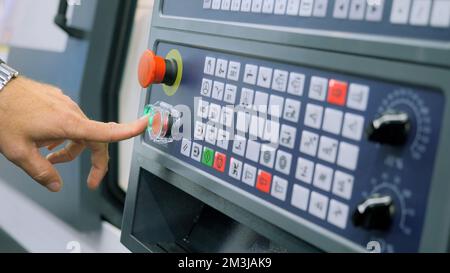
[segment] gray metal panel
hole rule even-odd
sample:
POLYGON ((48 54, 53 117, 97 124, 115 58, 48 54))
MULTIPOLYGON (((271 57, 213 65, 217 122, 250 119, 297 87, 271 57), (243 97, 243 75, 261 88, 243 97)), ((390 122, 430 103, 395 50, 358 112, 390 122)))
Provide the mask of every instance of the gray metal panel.
MULTIPOLYGON (((236 54, 339 72, 386 81, 434 88, 442 91, 445 98, 445 105, 449 106, 450 82, 448 67, 450 63, 450 43, 442 42, 358 34, 252 25, 239 23, 232 23, 165 16, 161 10, 163 0, 157 0, 155 6, 160 8, 154 11, 149 48, 154 48, 158 42, 167 42, 236 54)), ((133 162, 124 218, 122 241, 134 250, 141 251, 149 250, 131 235, 135 206, 138 178, 141 168, 149 171, 164 179, 169 183, 205 201, 212 206, 223 209, 223 202, 234 204, 239 209, 228 212, 231 217, 239 219, 239 210, 261 219, 262 230, 274 223, 278 228, 268 230, 269 237, 292 236, 302 239, 325 251, 337 252, 344 251, 358 252, 366 250, 321 228, 286 214, 273 206, 268 206, 252 196, 227 184, 212 176, 188 166, 181 160, 163 153, 145 143, 142 137, 135 141, 133 162), (210 200, 202 196, 211 196, 210 200)), ((448 198, 450 191, 448 161, 448 154, 450 143, 444 138, 450 134, 450 110, 446 106, 441 128, 439 148, 433 173, 420 249, 421 252, 444 252, 448 250, 450 223, 450 202, 448 198)), ((148 96, 143 92, 139 113, 141 113, 148 96)))
POLYGON ((155 0, 155 7, 153 25, 154 27, 178 29, 190 32, 199 32, 214 35, 240 38, 247 40, 263 41, 271 43, 319 49, 321 50, 343 52, 365 56, 371 56, 390 59, 395 59, 410 62, 416 62, 448 67, 450 63, 450 42, 434 41, 406 38, 400 38, 388 36, 361 34, 345 32, 305 29, 252 24, 235 22, 216 21, 200 19, 169 16, 163 14, 162 11, 163 0, 155 0))
MULTIPOLYGON (((312 67, 320 68, 389 81, 436 88, 443 91, 447 106, 449 102, 450 80, 448 70, 435 67, 372 58, 303 48, 215 36, 173 30, 154 28, 149 44, 153 45, 159 41, 169 41, 173 43, 199 45, 203 48, 242 54, 312 67), (271 56, 267 56, 266 52, 272 52, 271 56)), ((175 184, 176 176, 170 172, 169 176, 166 169, 152 167, 155 162, 184 177, 190 177, 185 183, 194 183, 249 211, 278 226, 292 234, 326 251, 338 252, 343 251, 365 251, 361 248, 323 229, 285 214, 276 208, 265 205, 255 198, 220 181, 214 177, 185 166, 182 160, 164 154, 142 142, 141 138, 136 141, 134 151, 135 157, 130 181, 131 187, 127 197, 127 204, 125 214, 123 240, 128 240, 126 237, 132 223, 133 205, 137 181, 136 177, 140 167, 149 170, 175 184)), ((445 140, 445 136, 450 134, 450 111, 446 107, 441 134, 441 141, 434 173, 429 201, 427 208, 426 222, 420 250, 443 252, 447 250, 447 242, 450 225, 448 217, 450 205, 447 197, 450 191, 447 179, 450 175, 450 171, 445 165, 448 158, 446 151, 450 150, 450 144, 445 140)), ((141 98, 140 112, 142 112, 147 97, 143 94, 141 98)), ((211 203, 220 202, 217 198, 211 203)))

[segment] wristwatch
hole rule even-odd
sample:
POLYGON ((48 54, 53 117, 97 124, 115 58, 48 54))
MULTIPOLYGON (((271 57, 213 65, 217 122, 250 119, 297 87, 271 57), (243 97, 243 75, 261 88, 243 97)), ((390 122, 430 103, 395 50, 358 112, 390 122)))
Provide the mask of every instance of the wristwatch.
POLYGON ((2 91, 5 86, 13 79, 17 77, 20 74, 16 70, 10 67, 0 59, 0 91, 2 91))

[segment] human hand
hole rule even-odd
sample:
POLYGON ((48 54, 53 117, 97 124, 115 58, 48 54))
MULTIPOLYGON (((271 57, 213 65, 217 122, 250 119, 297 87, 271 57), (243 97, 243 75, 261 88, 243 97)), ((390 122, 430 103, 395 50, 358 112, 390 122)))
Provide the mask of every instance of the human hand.
POLYGON ((52 192, 57 192, 61 190, 63 181, 53 164, 68 162, 73 160, 79 156, 86 147, 92 151, 91 158, 92 167, 86 183, 92 189, 97 188, 108 170, 108 143, 129 139, 142 133, 147 127, 148 117, 144 117, 129 124, 103 123, 89 120, 76 103, 58 89, 49 85, 38 83, 23 77, 19 77, 9 83, 0 93, 0 152, 9 160, 21 168, 35 180, 52 192), (49 155, 45 158, 41 155, 39 149, 45 147, 52 150, 66 141, 69 141, 64 148, 49 155))

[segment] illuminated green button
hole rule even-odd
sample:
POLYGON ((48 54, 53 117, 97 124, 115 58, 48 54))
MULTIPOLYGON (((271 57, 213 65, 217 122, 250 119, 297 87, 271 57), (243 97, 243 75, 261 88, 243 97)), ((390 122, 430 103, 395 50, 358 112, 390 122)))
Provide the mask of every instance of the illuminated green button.
POLYGON ((149 115, 149 119, 148 126, 151 127, 152 127, 153 122, 154 112, 153 106, 149 104, 144 107, 144 115, 149 115))
POLYGON ((214 152, 213 150, 206 147, 205 147, 203 151, 202 159, 202 163, 207 166, 212 167, 214 159, 214 152))

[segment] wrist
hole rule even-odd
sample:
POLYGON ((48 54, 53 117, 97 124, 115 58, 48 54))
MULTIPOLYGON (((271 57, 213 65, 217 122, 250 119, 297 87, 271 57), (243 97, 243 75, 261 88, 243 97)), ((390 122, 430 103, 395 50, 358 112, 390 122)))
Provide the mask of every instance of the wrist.
POLYGON ((7 64, 0 60, 0 93, 8 83, 19 75, 18 71, 7 65, 7 64))

